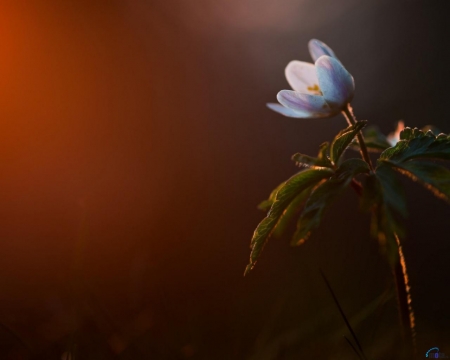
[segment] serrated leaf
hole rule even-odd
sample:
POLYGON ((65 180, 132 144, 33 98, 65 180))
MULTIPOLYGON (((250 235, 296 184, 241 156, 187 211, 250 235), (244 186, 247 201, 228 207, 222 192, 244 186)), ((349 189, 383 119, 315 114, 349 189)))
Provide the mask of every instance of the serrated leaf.
POLYGON ((357 174, 368 173, 370 170, 367 163, 359 159, 350 159, 343 162, 337 171, 332 177, 316 187, 312 192, 306 203, 305 208, 300 217, 297 225, 297 229, 292 240, 292 245, 300 245, 308 238, 312 230, 318 227, 321 221, 325 211, 335 199, 339 195, 343 192, 357 174))
POLYGON ((333 164, 337 164, 341 156, 353 140, 357 134, 367 123, 367 121, 358 121, 353 125, 341 131, 335 138, 331 144, 330 153, 330 158, 333 164))
POLYGON ((396 163, 388 161, 384 161, 383 164, 391 167, 399 172, 420 183, 432 192, 436 196, 450 203, 450 170, 440 165, 434 163, 421 161, 409 161, 400 163, 396 163))
POLYGON ((275 227, 273 233, 274 237, 281 237, 284 232, 296 215, 300 215, 299 214, 305 202, 309 196, 312 190, 312 187, 310 187, 300 193, 290 204, 283 213, 275 227))
POLYGON ((387 160, 398 163, 417 158, 432 158, 437 159, 450 160, 450 137, 444 134, 441 134, 436 137, 431 131, 425 132, 416 128, 412 129, 407 127, 400 134, 400 141, 393 147, 386 150, 381 154, 379 159, 380 161, 387 160))
POLYGON ((251 247, 250 262, 247 266, 244 275, 248 273, 254 266, 266 242, 283 213, 288 206, 296 197, 301 192, 320 181, 333 175, 333 170, 326 168, 316 168, 314 169, 307 169, 291 177, 279 190, 276 194, 276 197, 266 218, 259 224, 254 233, 251 242, 251 247))
POLYGON ((333 166, 328 156, 329 143, 326 142, 320 145, 319 152, 317 157, 313 157, 299 153, 294 154, 291 159, 297 163, 297 165, 306 166, 311 167, 309 166, 329 167, 333 167, 333 166))
POLYGON ((449 175, 450 171, 443 166, 422 161, 425 159, 433 159, 450 160, 450 137, 444 134, 440 134, 436 137, 430 130, 425 132, 416 128, 405 128, 400 134, 400 140, 395 147, 385 150, 380 156, 378 161, 377 172, 381 169, 389 167, 421 183, 438 197, 450 202, 450 192, 449 175), (416 159, 422 159, 420 162, 416 159))
POLYGON ((278 185, 270 194, 268 199, 261 202, 257 207, 259 209, 264 211, 268 211, 274 202, 276 197, 277 192, 285 185, 286 181, 278 185))
POLYGON ((436 136, 440 134, 441 132, 436 126, 432 125, 426 125, 421 129, 424 133, 428 133, 426 132, 430 131, 436 136))
POLYGON ((297 165, 302 166, 306 166, 308 167, 313 166, 326 167, 330 167, 332 166, 329 160, 325 161, 321 160, 318 158, 313 157, 299 153, 295 153, 291 158, 297 165))

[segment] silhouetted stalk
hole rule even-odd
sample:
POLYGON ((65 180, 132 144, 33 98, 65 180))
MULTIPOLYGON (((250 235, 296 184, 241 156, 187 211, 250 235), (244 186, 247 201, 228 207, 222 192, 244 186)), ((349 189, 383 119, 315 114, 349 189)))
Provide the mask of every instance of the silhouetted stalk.
POLYGON ((355 347, 349 339, 344 335, 343 338, 344 336, 344 338, 347 342, 353 351, 358 357, 359 359, 363 360, 363 359, 361 355, 356 349, 355 347))
MULTIPOLYGON (((357 352, 363 360, 367 360, 367 359, 360 343, 357 337, 346 316, 333 290, 328 280, 325 275, 321 269, 319 269, 321 275, 339 311, 346 325, 346 326, 353 338, 359 351, 359 354, 357 350, 357 352)), ((353 345, 350 343, 349 341, 350 345, 353 345)), ((347 337, 346 340, 348 341, 347 337)))
POLYGON ((401 244, 397 235, 395 235, 397 241, 399 258, 395 265, 392 266, 393 273, 395 281, 397 293, 397 299, 399 311, 399 315, 402 334, 404 344, 404 348, 407 353, 404 355, 411 359, 412 359, 416 356, 415 335, 415 322, 414 313, 411 304, 411 299, 409 282, 405 260, 401 244))

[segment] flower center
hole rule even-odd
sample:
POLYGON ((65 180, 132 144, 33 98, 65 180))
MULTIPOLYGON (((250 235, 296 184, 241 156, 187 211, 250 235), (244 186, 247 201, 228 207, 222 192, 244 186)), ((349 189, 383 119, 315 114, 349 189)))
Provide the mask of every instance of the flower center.
POLYGON ((317 84, 313 84, 315 85, 309 86, 308 85, 307 90, 315 95, 323 95, 321 91, 320 90, 319 86, 317 84))

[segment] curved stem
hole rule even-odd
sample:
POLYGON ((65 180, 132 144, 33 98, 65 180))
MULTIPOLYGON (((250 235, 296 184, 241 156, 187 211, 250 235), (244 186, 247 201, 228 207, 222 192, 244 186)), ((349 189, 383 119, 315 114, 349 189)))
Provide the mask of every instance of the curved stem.
MULTIPOLYGON (((362 132, 360 131, 357 135, 357 137, 359 145, 362 158, 366 161, 370 168, 373 173, 374 169, 370 158, 368 152, 364 139, 362 132)), ((347 121, 349 125, 353 125, 356 123, 356 119, 354 115, 351 107, 349 103, 343 110, 342 112, 347 121)))

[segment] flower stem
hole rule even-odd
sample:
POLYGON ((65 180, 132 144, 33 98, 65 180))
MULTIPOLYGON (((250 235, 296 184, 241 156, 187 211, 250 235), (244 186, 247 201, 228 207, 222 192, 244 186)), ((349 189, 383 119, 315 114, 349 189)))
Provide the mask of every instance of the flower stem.
POLYGON ((404 345, 403 350, 408 357, 412 359, 417 355, 415 340, 415 319, 413 310, 411 304, 411 299, 409 282, 404 254, 398 237, 395 233, 398 249, 399 258, 392 267, 392 269, 395 281, 397 293, 397 298, 399 309, 399 315, 404 345))
MULTIPOLYGON (((366 161, 369 166, 371 171, 373 172, 374 170, 371 160, 369 156, 362 132, 360 131, 357 135, 357 137, 359 145, 362 158, 366 161)), ((355 125, 356 123, 356 119, 354 115, 351 107, 349 103, 343 110, 342 112, 347 121, 349 125, 355 125)))

